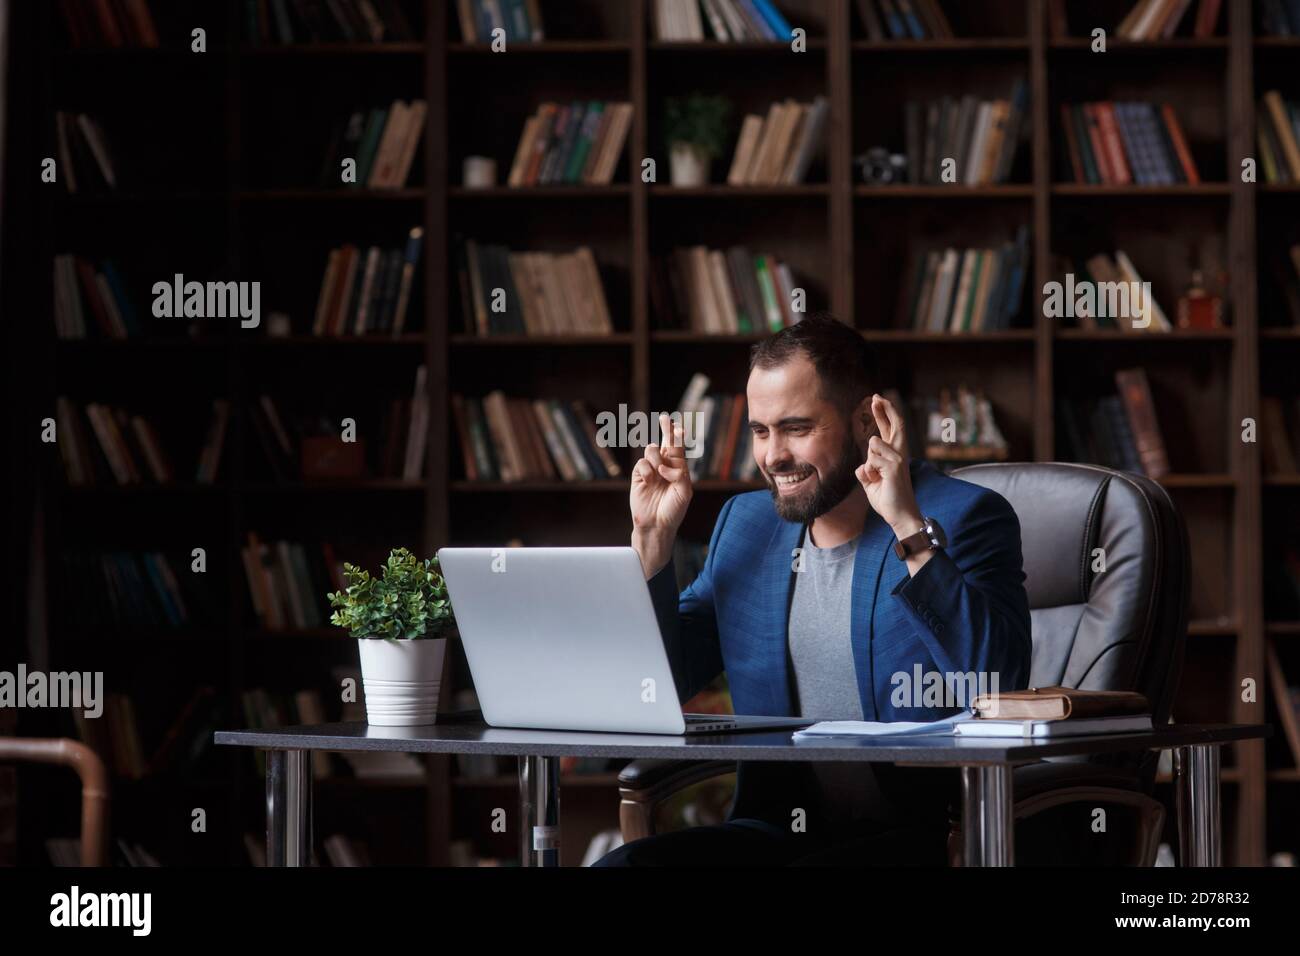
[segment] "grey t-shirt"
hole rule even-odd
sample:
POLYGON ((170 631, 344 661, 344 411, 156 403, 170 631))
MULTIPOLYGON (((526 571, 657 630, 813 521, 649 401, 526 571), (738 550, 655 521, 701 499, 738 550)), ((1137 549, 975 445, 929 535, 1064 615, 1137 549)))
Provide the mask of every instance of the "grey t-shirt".
MULTIPOLYGON (((859 537, 831 548, 816 547, 806 529, 802 541, 803 570, 796 572, 788 623, 788 642, 801 716, 819 720, 863 720, 851 642, 852 578, 859 537)), ((891 809, 880 791, 871 763, 809 762, 809 766, 820 789, 832 827, 865 820, 887 821, 891 809)))

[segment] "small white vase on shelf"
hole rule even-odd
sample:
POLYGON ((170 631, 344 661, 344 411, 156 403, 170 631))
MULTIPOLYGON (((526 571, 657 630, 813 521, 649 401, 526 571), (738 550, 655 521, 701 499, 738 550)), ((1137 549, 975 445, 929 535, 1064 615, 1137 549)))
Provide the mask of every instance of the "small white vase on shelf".
POLYGON ((680 141, 672 144, 670 152, 670 170, 671 182, 674 187, 694 187, 706 185, 709 177, 710 161, 708 155, 696 145, 680 141))

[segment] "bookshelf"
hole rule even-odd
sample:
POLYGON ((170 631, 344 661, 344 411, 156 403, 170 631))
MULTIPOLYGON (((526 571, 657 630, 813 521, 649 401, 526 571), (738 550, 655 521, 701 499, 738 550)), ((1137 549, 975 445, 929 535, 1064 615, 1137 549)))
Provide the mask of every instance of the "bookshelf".
MULTIPOLYGON (((271 385, 324 408, 407 393, 416 365, 428 367, 431 410, 423 478, 277 483, 266 475, 245 414, 233 416, 222 472, 213 486, 67 489, 55 454, 40 448, 51 668, 103 665, 154 706, 153 727, 165 727, 183 689, 201 680, 236 703, 248 687, 333 687, 330 667, 356 661, 352 643, 323 631, 269 633, 253 625, 239 555, 247 530, 307 538, 328 532, 341 556, 371 562, 399 542, 428 553, 445 544, 623 544, 628 530, 624 481, 466 482, 449 404, 452 393, 582 398, 594 408, 671 409, 694 371, 705 371, 722 391, 742 392, 750 335, 722 336, 659 328, 651 304, 651 259, 679 244, 759 246, 790 262, 816 307, 851 320, 878 349, 885 387, 928 393, 963 380, 990 395, 1014 460, 1054 460, 1059 403, 1105 387, 1116 369, 1142 366, 1153 383, 1174 471, 1163 480, 1189 520, 1194 598, 1184 680, 1175 714, 1183 720, 1279 721, 1265 671, 1265 643, 1272 640, 1290 674, 1300 674, 1296 620, 1271 616, 1260 581, 1282 559, 1277 532, 1300 532, 1300 479, 1262 473, 1259 445, 1237 441, 1240 420, 1257 416, 1261 394, 1294 396, 1300 332, 1261 312, 1258 251, 1280 240, 1300 209, 1300 188, 1241 183, 1239 158, 1253 155, 1257 99, 1267 88, 1300 97, 1287 69, 1300 40, 1258 36, 1249 2, 1225 0, 1214 37, 1110 43, 1107 54, 1091 54, 1087 39, 1053 37, 1045 1, 987 0, 961 5, 969 35, 947 40, 871 41, 851 0, 780 0, 781 11, 809 34, 806 53, 783 44, 656 41, 648 0, 540 0, 548 39, 499 52, 461 39, 454 3, 402 0, 417 42, 252 47, 242 40, 237 4, 193 4, 209 33, 207 54, 188 54, 186 17, 168 17, 162 50, 68 50, 54 10, 31 14, 41 95, 26 136, 33 155, 47 155, 54 109, 95 108, 111 118, 156 99, 191 148, 156 155, 163 131, 127 126, 114 137, 120 165, 159 170, 104 196, 39 195, 30 208, 39 242, 13 257, 42 278, 55 251, 111 251, 144 264, 135 272, 268 280, 280 307, 308 323, 326 251, 343 241, 368 242, 424 227, 417 292, 403 337, 276 338, 226 322, 203 337, 61 342, 39 321, 9 334, 31 361, 32 413, 63 393, 151 402, 172 428, 205 428, 207 401, 226 396, 240 411, 271 385), (1166 310, 1186 283, 1180 242, 1218 236, 1229 273, 1227 328, 1146 336, 1057 326, 1029 292, 1010 330, 953 335, 898 329, 894 319, 910 256, 925 245, 1005 242, 1020 224, 1030 227, 1031 291, 1052 280, 1052 256, 1122 247, 1139 256, 1166 310), (59 552, 73 542, 180 548, 205 540, 218 614, 195 638, 99 643, 59 630, 59 552), (725 159, 713 165, 714 185, 672 188, 660 132, 663 98, 697 90, 726 93, 742 115, 786 96, 830 101, 823 174, 803 185, 727 187, 725 159), (595 250, 610 305, 614 335, 469 336, 462 325, 452 237, 460 234, 526 251, 595 250), (1030 108, 1006 184, 865 186, 851 160, 874 144, 901 150, 903 102, 965 92, 1003 97, 1017 75, 1028 81, 1030 108), (1062 180, 1055 127, 1060 103, 1124 97, 1172 102, 1184 123, 1203 183, 1161 187, 1080 185, 1062 180), (465 188, 460 167, 466 155, 493 156, 503 182, 524 120, 542 101, 580 98, 630 101, 635 117, 611 185, 465 188), (384 102, 398 95, 428 102, 422 146, 404 189, 344 191, 313 186, 329 125, 350 102, 384 102), (1245 704, 1227 675, 1255 678, 1259 701, 1245 704), (656 157, 660 182, 641 182, 639 159, 656 157)), ((433 759, 421 786, 333 786, 357 807, 332 807, 322 786, 322 818, 365 834, 395 862, 447 862, 451 840, 480 838, 471 808, 483 792, 508 798, 514 778, 462 779, 449 759, 433 759)), ((1293 802, 1297 775, 1283 740, 1230 748, 1223 797, 1227 860, 1262 865, 1272 851, 1300 849, 1300 831, 1280 809, 1293 802)), ((177 859, 246 862, 241 835, 260 826, 260 782, 249 762, 221 753, 200 783, 225 820, 200 852, 180 823, 164 826, 138 810, 137 833, 177 859)), ((617 824, 616 790, 574 776, 563 797, 583 832, 617 824)), ((751 485, 717 479, 700 483, 682 535, 704 541, 725 498, 751 485)), ((1075 32, 1093 21, 1112 30, 1128 3, 1064 1, 1075 32)), ((46 281, 14 293, 37 315, 51 311, 46 281)), ((134 784, 116 799, 164 802, 168 787, 134 784)))

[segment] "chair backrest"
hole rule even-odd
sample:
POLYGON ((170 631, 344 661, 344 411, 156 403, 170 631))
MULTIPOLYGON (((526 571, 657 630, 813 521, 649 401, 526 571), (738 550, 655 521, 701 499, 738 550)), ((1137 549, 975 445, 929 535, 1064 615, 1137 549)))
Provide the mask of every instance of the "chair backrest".
MULTIPOLYGON (((980 464, 955 470, 953 476, 992 489, 1006 498, 1019 518, 1032 632, 1031 686, 1058 685, 1082 689, 1138 691, 1148 697, 1156 724, 1168 721, 1182 669, 1189 602, 1190 558, 1185 524, 1165 488, 1148 478, 1097 466, 1066 463, 980 464)), ((1132 761, 1153 779, 1158 754, 1152 753, 1132 761)))

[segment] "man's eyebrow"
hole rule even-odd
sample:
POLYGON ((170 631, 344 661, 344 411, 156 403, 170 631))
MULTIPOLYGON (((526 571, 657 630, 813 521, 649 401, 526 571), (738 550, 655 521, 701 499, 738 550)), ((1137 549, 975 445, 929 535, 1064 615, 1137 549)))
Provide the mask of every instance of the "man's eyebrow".
MULTIPOLYGON (((776 427, 803 426, 814 424, 814 419, 807 417, 788 417, 780 420, 776 423, 776 427)), ((764 423, 751 419, 748 425, 752 428, 768 427, 764 423)))

